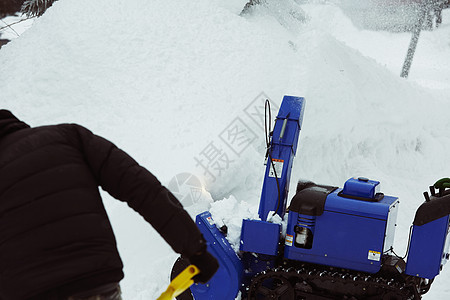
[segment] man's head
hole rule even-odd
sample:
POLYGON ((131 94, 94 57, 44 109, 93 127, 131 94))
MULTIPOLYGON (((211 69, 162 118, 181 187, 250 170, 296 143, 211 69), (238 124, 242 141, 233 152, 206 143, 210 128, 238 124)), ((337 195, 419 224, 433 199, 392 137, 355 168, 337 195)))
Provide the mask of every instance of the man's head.
POLYGON ((3 110, 0 110, 0 138, 4 137, 6 135, 21 129, 27 128, 31 127, 30 126, 23 122, 17 119, 10 111, 1 109, 3 110))

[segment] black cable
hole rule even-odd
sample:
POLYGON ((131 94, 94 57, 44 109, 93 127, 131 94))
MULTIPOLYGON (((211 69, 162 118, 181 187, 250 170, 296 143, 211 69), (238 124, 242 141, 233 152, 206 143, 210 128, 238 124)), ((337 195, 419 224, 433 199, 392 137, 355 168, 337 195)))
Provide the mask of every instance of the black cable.
POLYGON ((270 120, 271 122, 271 116, 270 103, 268 99, 266 99, 265 106, 265 124, 264 122, 265 130, 265 135, 267 154, 270 148, 270 140, 269 135, 272 134, 271 131, 271 125, 270 120), (267 122, 267 113, 269 114, 269 122, 267 122), (269 131, 267 131, 267 126, 269 126, 269 131), (269 108, 268 111, 269 112, 267 112, 267 108, 269 108), (266 124, 269 123, 268 125, 266 124))
POLYGON ((410 244, 412 235, 413 226, 411 224, 410 228, 408 241, 407 248, 405 255, 404 254, 403 259, 405 259, 409 253, 410 244))
POLYGON ((267 152, 266 154, 269 160, 273 170, 277 186, 278 195, 277 204, 276 210, 274 212, 272 216, 274 216, 278 210, 281 202, 280 187, 278 177, 276 172, 274 163, 272 157, 272 148, 270 142, 270 137, 268 136, 272 135, 271 126, 271 116, 270 103, 268 99, 266 99, 265 106, 265 133, 267 152), (267 122, 267 116, 268 114, 269 116, 269 122, 267 122), (267 131, 267 127, 269 126, 269 131, 267 131), (269 123, 269 125, 267 126, 267 123, 269 123))
POLYGON ((397 258, 404 259, 406 258, 409 252, 410 245, 412 234, 412 232, 413 226, 410 226, 409 236, 408 240, 407 249, 405 255, 402 257, 401 257, 394 252, 392 245, 388 250, 383 253, 384 254, 388 253, 389 251, 393 253, 397 258))

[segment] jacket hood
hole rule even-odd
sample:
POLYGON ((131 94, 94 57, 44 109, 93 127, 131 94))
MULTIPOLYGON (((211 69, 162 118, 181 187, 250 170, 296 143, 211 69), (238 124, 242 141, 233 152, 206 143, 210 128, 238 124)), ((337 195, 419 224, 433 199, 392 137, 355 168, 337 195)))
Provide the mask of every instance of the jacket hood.
POLYGON ((0 139, 9 134, 22 129, 31 127, 29 125, 17 119, 10 111, 6 110, 0 110, 0 139))

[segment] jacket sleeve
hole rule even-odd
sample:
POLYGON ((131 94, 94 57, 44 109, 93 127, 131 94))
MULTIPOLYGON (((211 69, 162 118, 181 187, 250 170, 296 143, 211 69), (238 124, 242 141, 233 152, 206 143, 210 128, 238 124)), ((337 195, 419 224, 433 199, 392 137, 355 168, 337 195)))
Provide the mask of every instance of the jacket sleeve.
POLYGON ((175 251, 189 258, 194 254, 206 250, 206 244, 202 235, 192 219, 173 194, 160 183, 155 176, 139 164, 132 158, 109 141, 99 136, 95 135, 87 129, 78 125, 69 125, 75 130, 78 146, 99 186, 115 198, 126 202, 132 208, 144 217, 175 251))

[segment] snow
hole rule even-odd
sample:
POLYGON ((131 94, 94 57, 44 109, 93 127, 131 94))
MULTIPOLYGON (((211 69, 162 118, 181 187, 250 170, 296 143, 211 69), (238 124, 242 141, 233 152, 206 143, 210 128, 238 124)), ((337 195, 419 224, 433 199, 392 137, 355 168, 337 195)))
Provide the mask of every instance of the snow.
MULTIPOLYGON (((401 197, 395 246, 396 253, 405 253, 409 229, 416 209, 423 201, 422 193, 437 179, 450 176, 450 168, 444 160, 450 148, 449 120, 445 113, 450 107, 450 10, 444 10, 442 26, 436 30, 422 32, 408 80, 399 77, 411 34, 363 30, 354 25, 338 6, 321 1, 305 4, 284 0, 243 16, 238 15, 247 1, 235 0, 162 1, 88 0, 72 1, 62 0, 57 2, 40 18, 32 20, 29 28, 0 50, 0 73, 1 107, 12 111, 33 126, 66 122, 80 123, 114 142, 151 171, 167 186, 179 173, 195 174, 205 186, 190 186, 195 201, 186 207, 192 216, 210 208, 216 221, 229 227, 229 240, 238 244, 240 220, 245 217, 256 218, 264 168, 264 131, 247 115, 248 107, 268 95, 274 105, 279 105, 283 95, 305 96, 307 102, 299 146, 292 173, 291 191, 298 179, 306 179, 319 183, 340 186, 351 176, 363 176, 381 181, 381 189, 386 194, 401 197), (255 139, 250 146, 237 153, 230 150, 226 141, 227 131, 234 122, 244 123, 255 133, 255 139), (222 170, 212 169, 214 179, 199 163, 208 153, 213 149, 222 164, 222 170)), ((121 282, 124 299, 155 299, 167 287, 171 266, 177 256, 148 224, 125 205, 103 193, 125 265, 126 278, 121 282)), ((423 299, 447 299, 450 291, 446 283, 450 278, 448 266, 436 279, 430 291, 423 299)))
POLYGON ((227 239, 235 251, 239 251, 240 243, 240 231, 242 224, 242 219, 251 219, 260 220, 257 211, 254 206, 250 205, 244 201, 238 201, 235 197, 231 196, 225 199, 214 202, 210 210, 212 217, 216 224, 219 228, 226 224, 228 230, 227 233, 227 239), (228 212, 233 212, 232 214, 228 212))
POLYGON ((20 36, 24 32, 32 26, 34 20, 33 18, 29 18, 21 14, 17 14, 13 16, 8 16, 0 20, 0 28, 2 28, 0 31, 0 39, 6 39, 11 40, 16 38, 20 36))

